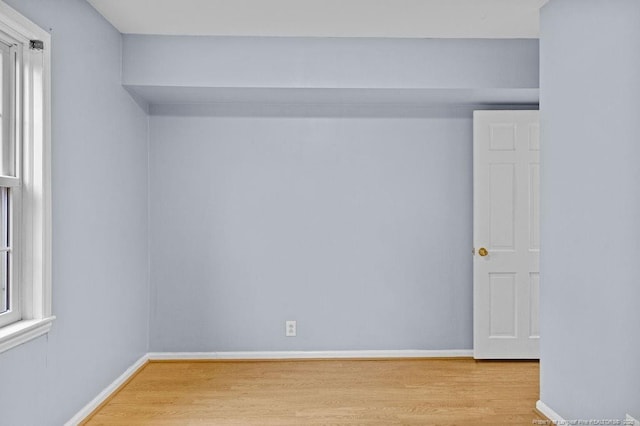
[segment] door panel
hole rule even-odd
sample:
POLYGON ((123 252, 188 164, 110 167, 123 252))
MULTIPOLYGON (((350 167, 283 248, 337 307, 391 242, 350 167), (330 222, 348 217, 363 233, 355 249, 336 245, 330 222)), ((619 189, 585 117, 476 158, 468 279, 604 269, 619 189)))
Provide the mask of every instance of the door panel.
POLYGON ((511 251, 515 250, 515 210, 516 192, 515 169, 514 164, 499 164, 489 164, 489 186, 488 190, 489 200, 489 234, 490 248, 494 250, 511 251))
POLYGON ((539 273, 530 273, 530 305, 530 320, 529 324, 530 326, 529 337, 534 338, 539 338, 539 273))
POLYGON ((517 299, 516 274, 512 273, 489 273, 489 280, 490 302, 490 338, 507 337, 516 337, 517 321, 516 317, 517 309, 517 299))

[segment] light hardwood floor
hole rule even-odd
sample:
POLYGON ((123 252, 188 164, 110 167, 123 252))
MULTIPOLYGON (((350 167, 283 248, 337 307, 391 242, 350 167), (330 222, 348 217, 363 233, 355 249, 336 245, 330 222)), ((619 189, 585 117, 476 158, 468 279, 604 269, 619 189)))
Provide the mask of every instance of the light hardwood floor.
POLYGON ((469 359, 407 359, 403 360, 349 360, 169 362, 150 362, 110 400, 88 419, 87 425, 318 425, 374 424, 381 425, 530 425, 534 419, 542 419, 534 410, 539 387, 537 362, 503 362, 489 361, 479 362, 469 359))

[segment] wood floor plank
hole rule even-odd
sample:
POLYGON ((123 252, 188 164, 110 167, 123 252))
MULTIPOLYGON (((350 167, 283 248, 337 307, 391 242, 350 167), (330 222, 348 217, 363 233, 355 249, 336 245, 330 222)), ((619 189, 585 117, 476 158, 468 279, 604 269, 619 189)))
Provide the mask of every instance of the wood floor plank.
POLYGON ((309 360, 302 361, 151 362, 85 423, 90 426, 151 425, 343 425, 352 424, 375 425, 531 425, 533 419, 543 419, 534 410, 539 388, 539 367, 537 362, 479 362, 469 359, 412 359, 406 360, 309 360))

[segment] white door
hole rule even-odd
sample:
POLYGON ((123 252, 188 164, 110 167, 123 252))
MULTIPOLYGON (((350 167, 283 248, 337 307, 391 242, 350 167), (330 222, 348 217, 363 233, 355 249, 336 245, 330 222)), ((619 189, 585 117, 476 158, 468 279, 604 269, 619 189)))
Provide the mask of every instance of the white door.
POLYGON ((539 111, 475 111, 474 116, 474 358, 479 359, 539 358, 538 300, 539 286, 539 111))

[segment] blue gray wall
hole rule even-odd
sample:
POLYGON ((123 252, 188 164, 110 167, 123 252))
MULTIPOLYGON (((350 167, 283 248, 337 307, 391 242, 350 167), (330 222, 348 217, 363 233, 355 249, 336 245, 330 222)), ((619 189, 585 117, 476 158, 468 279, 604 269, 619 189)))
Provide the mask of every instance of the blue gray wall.
POLYGON ((147 351, 148 335, 147 178, 147 117, 121 86, 121 36, 85 0, 7 0, 10 5, 52 33, 53 59, 52 81, 53 103, 52 165, 53 173, 53 312, 57 317, 50 334, 0 355, 0 424, 26 426, 61 425, 147 351))
POLYGON ((461 88, 538 88, 538 40, 429 39, 337 38, 210 37, 124 35, 123 84, 133 86, 240 87, 317 88, 438 88, 442 89, 461 88))
POLYGON ((543 10, 541 18, 541 118, 542 122, 541 259, 541 400, 565 418, 623 418, 627 412, 640 418, 640 284, 640 166, 640 142, 640 3, 636 0, 552 0, 543 10))
POLYGON ((152 106, 150 146, 151 190, 151 351, 425 349, 470 349, 472 345, 472 160, 472 103, 497 101, 537 101, 538 71, 538 45, 536 40, 421 40, 125 36, 123 83, 150 102, 171 103, 152 106), (284 321, 297 319, 299 330, 297 338, 284 338, 284 321))
POLYGON ((470 349, 472 344, 471 254, 472 218, 472 125, 470 110, 457 115, 415 118, 283 117, 227 117, 155 116, 151 118, 151 168, 152 290, 151 351, 169 351, 420 349, 470 349), (286 319, 298 320, 298 338, 285 338, 284 325, 286 319))

